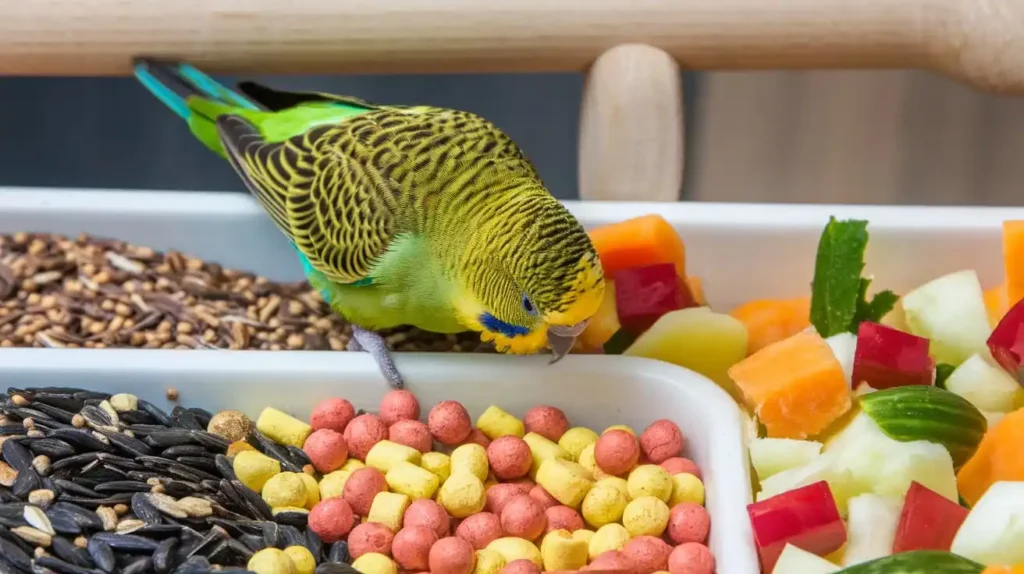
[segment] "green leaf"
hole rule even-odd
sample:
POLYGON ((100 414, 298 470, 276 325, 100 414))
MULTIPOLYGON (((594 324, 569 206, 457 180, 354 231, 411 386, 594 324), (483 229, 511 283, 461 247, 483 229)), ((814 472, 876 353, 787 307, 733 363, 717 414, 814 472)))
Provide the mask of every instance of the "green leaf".
POLYGON ((823 231, 819 243, 816 257, 811 299, 810 320, 820 335, 825 338, 849 330, 856 316, 861 290, 861 275, 864 265, 864 255, 868 241, 867 220, 852 220, 838 221, 833 215, 823 231))
POLYGON ((946 381, 956 368, 954 365, 943 363, 937 363, 935 369, 935 386, 944 389, 946 388, 946 381))
POLYGON ((870 285, 871 279, 861 277, 855 315, 849 329, 850 332, 856 333, 861 322, 868 321, 878 323, 894 308, 899 296, 891 291, 887 290, 876 293, 868 302, 867 297, 867 292, 870 285))

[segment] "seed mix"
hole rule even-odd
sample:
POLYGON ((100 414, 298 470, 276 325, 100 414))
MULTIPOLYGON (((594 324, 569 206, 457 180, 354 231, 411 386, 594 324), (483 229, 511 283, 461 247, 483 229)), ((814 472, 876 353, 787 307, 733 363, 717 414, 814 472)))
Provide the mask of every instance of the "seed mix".
MULTIPOLYGON (((306 282, 282 283, 172 251, 162 252, 120 241, 80 235, 76 238, 40 233, 0 234, 0 347, 24 347, 91 348, 120 347, 178 349, 345 350, 352 330, 306 282)), ((401 351, 492 351, 475 333, 452 335, 433 334, 410 328, 396 328, 383 333, 391 348, 401 351)))
MULTIPOLYGON (((226 455, 230 441, 217 433, 217 424, 207 432, 213 414, 200 408, 175 407, 169 412, 131 395, 113 395, 74 388, 9 388, 0 409, 0 574, 28 573, 91 574, 122 572, 128 574, 192 574, 204 572, 242 572, 253 553, 268 547, 305 546, 317 562, 316 574, 355 574, 345 541, 325 545, 307 526, 307 511, 273 512, 260 495, 239 482, 226 455)), ((252 447, 280 461, 283 468, 298 472, 313 470, 303 451, 276 443, 250 426, 245 439, 252 447)))

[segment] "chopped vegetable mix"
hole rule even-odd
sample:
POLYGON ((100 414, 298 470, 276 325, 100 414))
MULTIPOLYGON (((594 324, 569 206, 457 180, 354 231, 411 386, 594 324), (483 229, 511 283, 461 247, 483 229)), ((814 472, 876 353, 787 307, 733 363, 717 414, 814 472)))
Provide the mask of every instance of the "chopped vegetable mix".
POLYGON ((829 219, 820 236, 809 293, 793 293, 791 298, 752 300, 723 313, 708 305, 702 281, 686 274, 684 242, 662 217, 651 215, 592 230, 592 237, 615 288, 581 337, 587 349, 663 360, 701 373, 729 392, 748 416, 756 498, 748 509, 764 574, 914 572, 1024 573, 1024 351, 1024 221, 1006 221, 1003 226, 1004 283, 984 289, 975 270, 956 270, 899 295, 887 289, 871 293, 872 277, 864 276, 868 221, 829 219))

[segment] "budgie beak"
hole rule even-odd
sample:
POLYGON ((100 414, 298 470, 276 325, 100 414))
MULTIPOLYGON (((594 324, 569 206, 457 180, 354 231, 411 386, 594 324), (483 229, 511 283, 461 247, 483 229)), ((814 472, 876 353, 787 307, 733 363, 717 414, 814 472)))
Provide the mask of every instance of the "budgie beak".
POLYGON ((557 362, 567 355, 574 345, 577 337, 582 333, 586 326, 587 320, 576 324, 567 326, 561 325, 553 325, 548 328, 547 337, 548 343, 552 351, 553 357, 549 364, 553 364, 557 362))

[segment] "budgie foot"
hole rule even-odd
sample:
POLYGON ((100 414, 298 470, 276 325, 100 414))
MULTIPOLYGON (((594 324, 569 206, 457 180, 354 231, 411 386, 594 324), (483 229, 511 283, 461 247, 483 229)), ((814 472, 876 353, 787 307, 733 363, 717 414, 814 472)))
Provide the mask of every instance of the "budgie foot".
POLYGON ((348 351, 365 351, 371 354, 389 385, 397 389, 404 389, 404 382, 393 361, 383 337, 377 333, 363 329, 353 324, 353 335, 348 344, 348 351))

